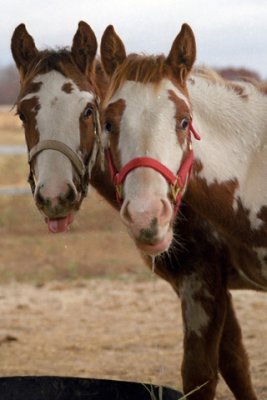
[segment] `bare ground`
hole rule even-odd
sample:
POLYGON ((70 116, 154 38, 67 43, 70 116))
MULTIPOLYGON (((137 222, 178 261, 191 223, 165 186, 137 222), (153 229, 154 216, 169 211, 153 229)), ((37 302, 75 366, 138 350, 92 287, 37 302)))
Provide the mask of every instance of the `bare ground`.
MULTIPOLYGON (((167 385, 181 389, 180 365, 182 358, 182 327, 180 309, 176 296, 168 285, 155 277, 142 282, 138 282, 129 278, 112 280, 105 278, 64 282, 50 282, 41 287, 23 283, 11 283, 0 286, 0 311, 1 315, 0 342, 1 357, 0 376, 23 375, 52 375, 90 377, 139 381, 167 385)), ((267 300, 266 295, 252 292, 235 292, 234 296, 237 312, 243 328, 244 340, 250 356, 253 379, 260 399, 267 399, 267 370, 266 345, 267 331, 266 312, 267 300)), ((224 400, 232 398, 224 384, 220 380, 217 399, 224 400)))

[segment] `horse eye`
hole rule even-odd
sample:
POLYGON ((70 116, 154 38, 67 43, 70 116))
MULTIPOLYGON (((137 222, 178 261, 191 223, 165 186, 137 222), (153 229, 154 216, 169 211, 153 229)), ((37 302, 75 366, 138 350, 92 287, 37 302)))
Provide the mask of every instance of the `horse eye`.
POLYGON ((189 124, 189 119, 187 118, 183 118, 179 125, 179 127, 180 129, 185 130, 188 128, 189 124))
POLYGON ((92 114, 93 110, 92 107, 86 107, 83 113, 84 118, 89 118, 92 114))
POLYGON ((105 130, 110 133, 112 130, 112 124, 110 122, 106 122, 105 125, 105 130))
POLYGON ((24 122, 26 121, 26 119, 25 115, 21 112, 19 112, 18 115, 21 121, 24 122))

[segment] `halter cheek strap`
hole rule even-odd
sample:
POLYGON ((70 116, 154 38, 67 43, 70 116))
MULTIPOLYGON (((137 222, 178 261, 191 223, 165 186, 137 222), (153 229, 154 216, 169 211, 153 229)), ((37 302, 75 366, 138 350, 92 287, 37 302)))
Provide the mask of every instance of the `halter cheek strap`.
POLYGON ((112 154, 110 148, 106 148, 106 155, 112 180, 116 188, 117 201, 121 204, 123 200, 123 184, 128 174, 133 170, 140 167, 147 168, 151 168, 161 174, 165 178, 169 185, 170 189, 170 195, 176 212, 178 211, 181 201, 183 195, 187 186, 191 171, 194 159, 194 156, 191 143, 191 132, 198 141, 200 137, 193 127, 191 121, 190 123, 188 137, 188 149, 187 154, 182 163, 176 175, 164 165, 155 159, 148 157, 140 157, 133 159, 126 163, 120 171, 117 170, 113 161, 112 154))

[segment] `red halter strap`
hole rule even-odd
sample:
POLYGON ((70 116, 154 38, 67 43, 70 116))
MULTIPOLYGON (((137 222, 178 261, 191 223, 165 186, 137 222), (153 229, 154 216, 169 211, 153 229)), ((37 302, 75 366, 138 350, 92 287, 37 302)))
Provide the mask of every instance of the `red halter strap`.
POLYGON ((138 157, 133 159, 126 163, 120 171, 117 170, 114 164, 110 148, 106 149, 106 155, 112 179, 113 182, 116 188, 116 194, 118 202, 121 204, 123 200, 122 186, 124 181, 129 173, 133 170, 140 167, 147 168, 151 168, 160 173, 167 181, 170 187, 170 193, 176 212, 178 211, 182 197, 187 185, 190 175, 194 159, 194 156, 191 144, 191 132, 198 141, 200 137, 193 127, 191 121, 189 127, 188 146, 188 153, 186 157, 183 161, 176 175, 174 175, 172 171, 155 159, 148 157, 138 157))

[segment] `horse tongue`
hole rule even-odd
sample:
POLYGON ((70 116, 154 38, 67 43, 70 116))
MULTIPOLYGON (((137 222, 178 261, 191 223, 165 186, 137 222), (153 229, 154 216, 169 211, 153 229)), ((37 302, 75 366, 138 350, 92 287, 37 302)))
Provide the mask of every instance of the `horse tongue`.
POLYGON ((72 220, 71 216, 67 216, 67 217, 55 219, 47 219, 48 227, 49 231, 53 233, 58 233, 65 232, 72 221, 72 220))

